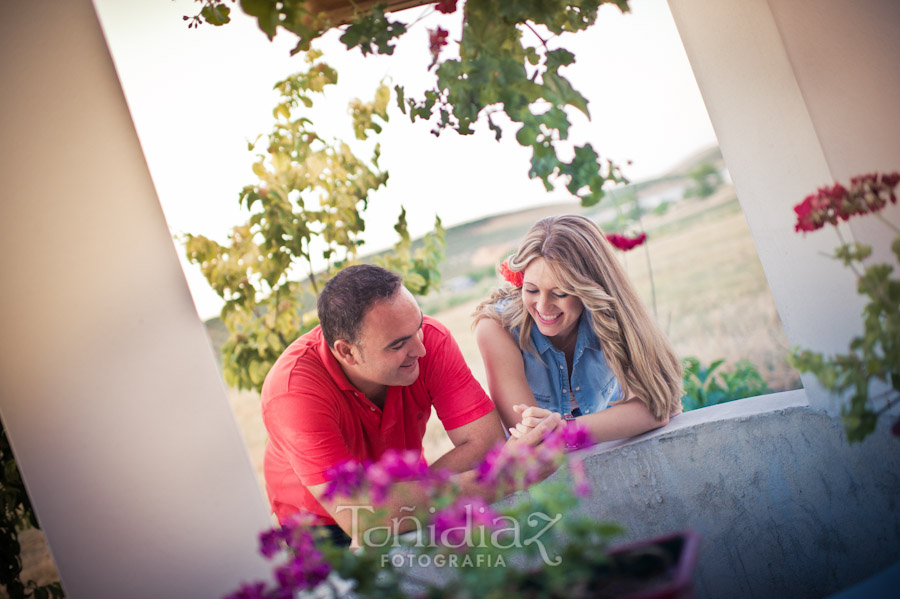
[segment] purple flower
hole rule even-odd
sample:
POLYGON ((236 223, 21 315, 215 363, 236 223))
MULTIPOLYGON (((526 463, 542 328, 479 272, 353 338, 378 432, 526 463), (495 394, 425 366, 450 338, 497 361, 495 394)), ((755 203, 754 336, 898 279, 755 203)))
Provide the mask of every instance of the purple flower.
POLYGON ((516 445, 514 450, 506 445, 499 445, 491 450, 476 470, 477 481, 486 485, 505 490, 526 487, 537 482, 544 477, 546 464, 557 461, 562 454, 562 441, 551 436, 536 448, 526 445, 516 445))
POLYGON ((268 559, 270 559, 277 553, 284 549, 284 543, 291 534, 291 530, 285 526, 279 526, 259 534, 259 540, 260 546, 259 550, 262 555, 268 559))
POLYGON ((379 461, 369 466, 366 472, 367 481, 370 487, 372 502, 379 503, 384 501, 390 488, 395 482, 428 478, 429 469, 420 452, 412 450, 388 450, 381 457, 379 461))
POLYGON ((324 494, 325 500, 331 500, 337 496, 350 497, 359 491, 362 487, 365 480, 365 466, 353 459, 348 459, 331 468, 326 471, 326 475, 329 479, 324 494))
POLYGON ((587 428, 576 421, 569 421, 566 426, 557 428, 562 431, 560 433, 564 447, 571 449, 577 448, 582 449, 591 446, 595 443, 587 428))
POLYGON ((483 459, 476 469, 476 477, 478 482, 483 483, 492 483, 496 481, 505 461, 502 456, 503 444, 499 443, 488 451, 483 459))
POLYGON ((249 584, 245 583, 240 586, 238 590, 231 594, 227 595, 224 599, 265 599, 266 595, 265 590, 265 583, 261 582, 258 582, 249 584))
POLYGON ((478 543, 472 539, 473 528, 483 527, 489 530, 493 528, 499 516, 482 498, 476 498, 460 497, 452 504, 436 512, 432 522, 435 537, 441 543, 448 547, 459 548, 467 545, 471 546, 478 543))
POLYGON ((312 548, 311 550, 294 556, 290 561, 275 570, 275 575, 280 588, 293 590, 314 588, 328 577, 331 567, 318 550, 312 548))

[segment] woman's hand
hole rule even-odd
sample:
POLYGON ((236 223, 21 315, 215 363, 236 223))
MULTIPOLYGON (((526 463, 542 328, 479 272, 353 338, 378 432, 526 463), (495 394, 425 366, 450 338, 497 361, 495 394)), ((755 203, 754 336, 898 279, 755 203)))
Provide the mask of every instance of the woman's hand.
POLYGON ((533 429, 543 422, 554 413, 548 410, 535 406, 530 406, 526 404, 518 404, 513 406, 513 410, 521 417, 520 421, 516 426, 509 429, 510 435, 514 438, 518 439, 529 433, 533 429))

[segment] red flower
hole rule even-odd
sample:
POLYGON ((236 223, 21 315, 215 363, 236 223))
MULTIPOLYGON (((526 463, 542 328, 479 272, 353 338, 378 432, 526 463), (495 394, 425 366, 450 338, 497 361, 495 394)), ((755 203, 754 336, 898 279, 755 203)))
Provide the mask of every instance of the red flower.
POLYGON ((438 26, 435 30, 428 30, 429 36, 429 49, 433 58, 430 66, 432 67, 437 63, 442 47, 447 45, 447 39, 449 32, 438 26))
POLYGON ((839 183, 830 186, 820 187, 815 193, 808 196, 799 204, 793 207, 798 219, 794 231, 801 232, 814 231, 828 224, 836 225, 839 219, 847 221, 851 216, 880 212, 889 202, 896 203, 897 199, 895 189, 900 182, 900 174, 895 172, 878 176, 877 172, 851 178, 849 190, 839 183))
POLYGON ((524 274, 521 272, 516 272, 511 270, 508 265, 508 261, 504 261, 500 266, 500 273, 503 278, 514 286, 517 287, 522 287, 524 283, 524 274))
POLYGON ((440 12, 444 14, 451 14, 457 10, 457 0, 442 0, 436 4, 436 9, 440 12))
POLYGON ((606 239, 616 248, 623 251, 628 251, 643 244, 646 240, 647 235, 643 232, 632 238, 616 233, 606 234, 606 239))

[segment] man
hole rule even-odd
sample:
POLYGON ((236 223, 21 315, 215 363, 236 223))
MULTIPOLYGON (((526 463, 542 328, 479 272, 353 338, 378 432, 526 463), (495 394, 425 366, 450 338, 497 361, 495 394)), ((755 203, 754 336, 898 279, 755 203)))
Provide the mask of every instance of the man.
MULTIPOLYGON (((281 522, 299 511, 313 514, 319 524, 328 525, 338 541, 349 542, 340 530, 358 536, 361 531, 351 531, 352 510, 339 510, 338 500, 322 497, 329 479, 328 469, 346 460, 376 460, 388 449, 411 449, 421 452, 424 433, 433 405, 455 447, 431 466, 452 471, 465 491, 492 500, 488 491, 478 487, 473 470, 491 447, 505 438, 494 406, 466 365, 456 343, 445 327, 422 313, 410 292, 403 287, 400 277, 376 266, 360 265, 343 269, 326 284, 317 302, 320 325, 290 345, 268 373, 262 391, 263 418, 269 434, 264 463, 267 491, 274 512, 281 522)), ((387 518, 401 515, 401 506, 423 506, 427 498, 414 482, 396 484, 387 502, 387 518)), ((535 445, 560 422, 557 414, 524 437, 507 441, 508 452, 520 444, 535 445)))

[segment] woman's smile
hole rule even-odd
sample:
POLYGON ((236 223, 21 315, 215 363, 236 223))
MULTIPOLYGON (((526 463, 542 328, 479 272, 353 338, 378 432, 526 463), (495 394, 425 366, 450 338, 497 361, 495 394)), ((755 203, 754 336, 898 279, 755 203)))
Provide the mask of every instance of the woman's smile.
POLYGON ((565 293, 560 287, 546 261, 541 257, 530 262, 524 271, 524 281, 522 291, 523 305, 534 320, 539 331, 553 341, 562 341, 569 337, 576 331, 584 305, 578 297, 565 293))

